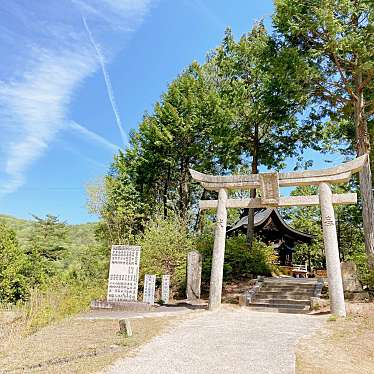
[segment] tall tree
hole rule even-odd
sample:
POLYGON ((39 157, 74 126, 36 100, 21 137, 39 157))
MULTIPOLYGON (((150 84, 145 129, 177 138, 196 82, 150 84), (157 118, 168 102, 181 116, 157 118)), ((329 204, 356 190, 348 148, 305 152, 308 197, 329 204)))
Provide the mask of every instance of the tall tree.
POLYGON ((227 114, 222 107, 219 96, 212 89, 203 67, 195 62, 171 83, 159 102, 156 103, 152 114, 146 114, 139 126, 139 130, 132 133, 129 147, 125 153, 122 159, 117 158, 113 166, 115 170, 125 167, 131 180, 144 201, 148 203, 151 213, 161 209, 165 218, 168 214, 168 210, 172 210, 183 218, 187 217, 191 205, 202 192, 199 188, 192 184, 188 169, 193 168, 206 171, 213 171, 221 165, 217 158, 224 161, 225 155, 219 155, 219 142, 221 141, 220 128, 225 121, 227 114))
MULTIPOLYGON (((347 137, 351 142, 351 148, 356 150, 358 156, 370 153, 370 140, 368 128, 368 124, 374 113, 374 85, 373 81, 374 73, 374 6, 372 0, 275 0, 276 11, 273 20, 276 29, 289 46, 297 47, 304 58, 318 73, 311 81, 315 102, 321 106, 320 117, 326 117, 339 127, 338 133, 347 137)), ((370 265, 374 268, 374 227, 372 181, 370 166, 369 162, 360 173, 360 185, 362 200, 364 229, 365 233, 365 245, 370 265)))
POLYGON ((108 176, 103 179, 90 184, 87 187, 88 202, 87 206, 90 213, 98 215, 102 220, 97 229, 96 234, 100 239, 104 239, 109 246, 113 244, 134 244, 134 237, 142 228, 145 215, 145 205, 141 197, 129 175, 128 170, 124 161, 124 155, 121 150, 115 157, 112 167, 108 176))
POLYGON ((48 214, 45 218, 41 218, 33 214, 35 220, 34 227, 30 240, 32 247, 36 248, 39 255, 51 261, 59 260, 65 255, 66 251, 67 227, 65 222, 61 222, 58 217, 48 214))
MULTIPOLYGON (((296 115, 304 109, 306 102, 307 96, 303 89, 308 72, 308 68, 298 56, 297 52, 291 48, 280 50, 276 43, 266 31, 263 23, 258 23, 253 27, 252 31, 242 36, 239 41, 235 41, 231 31, 227 29, 223 42, 211 55, 209 61, 212 73, 216 76, 216 87, 224 102, 225 108, 230 114, 230 120, 227 127, 226 149, 225 154, 231 154, 231 159, 245 164, 250 161, 252 174, 257 174, 261 165, 271 168, 279 169, 285 166, 286 157, 297 156, 301 148, 313 138, 307 135, 307 127, 300 128, 296 115)), ((247 243, 250 248, 253 239, 254 223, 254 209, 249 209, 248 220, 247 243)), ((256 197, 256 190, 250 190, 251 197, 256 197)))
POLYGON ((20 248, 16 239, 16 234, 4 224, 0 222, 0 302, 15 302, 26 297, 28 293, 28 289, 30 282, 27 271, 28 265, 28 260, 26 255, 20 248))

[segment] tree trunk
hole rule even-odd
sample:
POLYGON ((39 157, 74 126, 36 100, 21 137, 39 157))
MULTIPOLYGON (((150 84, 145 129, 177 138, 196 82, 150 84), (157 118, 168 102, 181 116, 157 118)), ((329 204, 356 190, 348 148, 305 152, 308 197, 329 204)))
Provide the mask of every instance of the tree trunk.
MULTIPOLYGON (((370 162, 365 164, 363 169, 359 174, 362 205, 362 209, 365 243, 365 247, 368 258, 368 263, 370 268, 374 269, 374 227, 373 204, 372 181, 370 162)), ((370 154, 370 144, 366 117, 364 111, 364 103, 363 90, 360 89, 362 82, 362 74, 358 73, 356 80, 356 96, 354 112, 355 123, 357 144, 357 155, 361 156, 365 154, 370 154)))
POLYGON ((187 159, 182 159, 181 162, 181 167, 180 174, 181 172, 179 189, 180 197, 180 216, 184 218, 188 217, 187 216, 187 211, 189 200, 189 196, 188 175, 188 168, 189 160, 187 159))
MULTIPOLYGON (((253 208, 249 208, 248 211, 248 220, 246 238, 247 246, 249 250, 251 250, 254 236, 254 217, 255 211, 253 208)), ((258 171, 257 148, 253 155, 252 166, 252 174, 256 174, 259 172, 258 171)), ((255 198, 256 196, 256 189, 251 189, 250 192, 250 198, 255 198)))
POLYGON ((168 191, 170 180, 171 169, 170 165, 168 165, 167 178, 166 178, 164 183, 163 198, 163 213, 164 219, 166 219, 168 215, 167 207, 167 203, 168 191))
MULTIPOLYGON (((198 209, 198 211, 194 227, 194 231, 196 231, 201 234, 204 228, 204 220, 205 210, 198 209)), ((204 200, 206 198, 207 192, 204 188, 200 200, 204 200)))

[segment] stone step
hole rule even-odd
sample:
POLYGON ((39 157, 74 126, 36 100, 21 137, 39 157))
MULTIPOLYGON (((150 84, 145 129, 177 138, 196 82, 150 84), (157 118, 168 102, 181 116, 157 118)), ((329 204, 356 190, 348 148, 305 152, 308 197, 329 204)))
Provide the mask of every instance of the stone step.
POLYGON ((304 285, 305 284, 307 285, 314 284, 314 285, 319 282, 315 279, 310 278, 304 279, 299 278, 299 279, 294 278, 290 278, 285 280, 280 280, 279 278, 269 279, 270 278, 263 280, 263 283, 270 284, 268 283, 283 284, 300 284, 304 285))
POLYGON ((263 307, 285 308, 298 309, 302 310, 303 309, 309 310, 310 309, 309 306, 304 305, 300 304, 295 304, 277 303, 269 303, 264 301, 262 302, 256 302, 256 301, 246 305, 252 307, 252 306, 263 307))
POLYGON ((295 289, 285 289, 287 290, 281 289, 273 289, 275 288, 267 289, 261 288, 256 292, 260 292, 272 294, 302 294, 313 295, 314 293, 314 289, 309 290, 295 289))
POLYGON ((314 290, 282 290, 272 289, 268 290, 261 288, 256 292, 268 293, 270 295, 275 294, 294 295, 298 294, 301 295, 312 295, 314 294, 314 290))
POLYGON ((294 299, 274 298, 269 299, 265 298, 260 298, 256 296, 255 297, 252 301, 252 303, 263 303, 270 304, 299 305, 310 306, 310 300, 306 299, 294 299))
POLYGON ((260 294, 275 295, 273 296, 280 295, 309 295, 313 296, 314 294, 314 290, 268 290, 260 289, 256 292, 260 294))
POLYGON ((293 284, 288 285, 282 284, 271 283, 269 284, 263 284, 262 287, 275 288, 293 288, 308 289, 312 289, 316 287, 313 285, 291 285, 293 284))
POLYGON ((304 314, 309 312, 311 303, 310 298, 314 296, 314 292, 317 282, 314 280, 302 279, 269 279, 268 277, 254 295, 251 303, 246 305, 252 309, 250 310, 284 313, 291 313, 304 314))
POLYGON ((255 293, 255 297, 266 299, 293 299, 310 300, 311 297, 313 297, 313 294, 299 293, 274 293, 260 292, 255 293))
POLYGON ((293 314, 305 314, 309 313, 309 310, 300 309, 288 308, 265 307, 263 307, 257 306, 253 304, 250 304, 250 309, 251 311, 262 312, 284 313, 293 314))

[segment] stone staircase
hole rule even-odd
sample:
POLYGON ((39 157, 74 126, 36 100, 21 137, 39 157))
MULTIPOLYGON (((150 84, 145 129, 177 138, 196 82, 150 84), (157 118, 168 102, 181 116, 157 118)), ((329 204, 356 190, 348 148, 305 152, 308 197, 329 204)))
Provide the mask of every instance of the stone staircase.
POLYGON ((310 312, 311 301, 311 297, 314 297, 318 292, 318 283, 316 279, 293 278, 266 278, 262 281, 258 282, 254 289, 250 291, 244 296, 245 300, 241 303, 257 311, 262 311, 286 313, 294 313, 301 314, 310 312))

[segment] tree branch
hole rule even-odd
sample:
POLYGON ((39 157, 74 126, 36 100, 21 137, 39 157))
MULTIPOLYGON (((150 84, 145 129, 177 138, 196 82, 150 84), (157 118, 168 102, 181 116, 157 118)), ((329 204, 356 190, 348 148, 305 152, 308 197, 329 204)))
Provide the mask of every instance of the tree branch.
POLYGON ((350 95, 356 100, 358 100, 358 98, 351 88, 349 87, 349 83, 347 79, 344 74, 343 70, 337 57, 335 52, 331 52, 333 59, 338 70, 342 80, 344 83, 345 88, 350 95))

